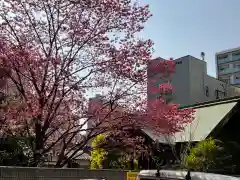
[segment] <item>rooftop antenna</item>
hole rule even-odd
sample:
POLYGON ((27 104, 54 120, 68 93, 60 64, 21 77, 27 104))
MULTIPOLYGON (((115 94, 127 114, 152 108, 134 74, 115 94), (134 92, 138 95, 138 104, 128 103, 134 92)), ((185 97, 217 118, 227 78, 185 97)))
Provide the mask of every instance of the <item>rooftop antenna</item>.
POLYGON ((203 52, 201 52, 201 56, 203 61, 205 61, 205 53, 203 52))

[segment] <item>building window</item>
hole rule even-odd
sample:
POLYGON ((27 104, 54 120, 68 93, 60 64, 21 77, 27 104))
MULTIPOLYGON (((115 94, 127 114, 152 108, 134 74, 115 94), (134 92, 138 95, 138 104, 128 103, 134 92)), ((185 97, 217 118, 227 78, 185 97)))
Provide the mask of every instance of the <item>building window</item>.
POLYGON ((182 64, 182 61, 178 61, 178 62, 175 63, 177 64, 182 64))
POLYGON ((219 91, 217 90, 215 90, 215 93, 216 99, 219 99, 219 91))
POLYGON ((224 92, 219 90, 215 90, 215 93, 216 99, 224 98, 226 96, 226 92, 224 90, 224 92))
POLYGON ((209 90, 208 86, 205 86, 205 94, 208 98, 209 96, 209 90))

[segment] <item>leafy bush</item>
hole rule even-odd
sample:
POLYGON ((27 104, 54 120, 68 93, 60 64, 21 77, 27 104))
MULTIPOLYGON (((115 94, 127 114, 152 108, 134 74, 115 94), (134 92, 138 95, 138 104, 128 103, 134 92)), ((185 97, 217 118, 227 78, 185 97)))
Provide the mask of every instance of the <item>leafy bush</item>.
POLYGON ((97 137, 93 140, 91 145, 92 145, 93 150, 91 152, 91 161, 90 168, 93 169, 102 169, 103 167, 103 161, 105 158, 107 153, 104 149, 99 147, 104 141, 105 139, 104 135, 103 135, 99 134, 101 135, 95 136, 97 137))
POLYGON ((8 136, 9 137, 1 138, 0 147, 0 165, 3 166, 28 166, 29 160, 29 159, 24 153, 24 149, 19 142, 21 141, 21 139, 20 137, 8 136))
MULTIPOLYGON (((106 147, 101 145, 107 144, 105 136, 101 134, 102 135, 99 135, 93 140, 91 145, 93 150, 91 152, 91 161, 90 168, 93 169, 100 169, 104 168, 111 169, 132 169, 131 164, 131 155, 130 157, 127 153, 116 148, 112 148, 104 149, 104 147, 106 147)), ((134 169, 137 169, 138 165, 137 161, 135 159, 133 162, 134 169)))
POLYGON ((208 169, 212 169, 216 164, 216 160, 218 152, 221 150, 220 148, 212 138, 209 138, 200 142, 194 147, 192 148, 190 152, 184 159, 184 167, 188 169, 191 169, 197 171, 208 171, 208 169))
POLYGON ((131 161, 131 156, 129 155, 125 152, 121 152, 117 150, 110 150, 112 151, 108 151, 108 152, 105 159, 104 160, 104 167, 111 169, 118 169, 133 170, 131 169, 137 170, 138 168, 138 163, 136 159, 132 160, 131 161), (131 163, 132 161, 132 165, 131 163))

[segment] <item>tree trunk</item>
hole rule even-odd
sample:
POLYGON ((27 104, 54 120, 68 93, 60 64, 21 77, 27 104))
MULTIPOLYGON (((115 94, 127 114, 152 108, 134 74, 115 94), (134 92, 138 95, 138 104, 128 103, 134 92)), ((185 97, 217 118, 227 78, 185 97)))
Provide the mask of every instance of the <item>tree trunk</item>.
POLYGON ((41 161, 43 146, 43 141, 42 137, 41 124, 39 118, 34 119, 36 120, 35 125, 35 129, 36 135, 35 135, 36 137, 35 142, 36 140, 35 144, 34 159, 33 166, 35 167, 39 166, 39 165, 41 161))
POLYGON ((130 160, 130 169, 133 170, 134 170, 134 157, 132 156, 130 160))

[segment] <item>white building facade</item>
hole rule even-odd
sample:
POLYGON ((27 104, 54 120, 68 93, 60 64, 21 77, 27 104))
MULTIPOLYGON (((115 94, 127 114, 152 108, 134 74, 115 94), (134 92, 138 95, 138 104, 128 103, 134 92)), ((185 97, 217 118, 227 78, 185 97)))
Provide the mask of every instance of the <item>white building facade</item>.
POLYGON ((227 83, 235 86, 240 87, 240 46, 239 48, 235 48, 227 50, 226 50, 216 53, 215 57, 216 61, 216 67, 217 77, 218 79, 227 83))

